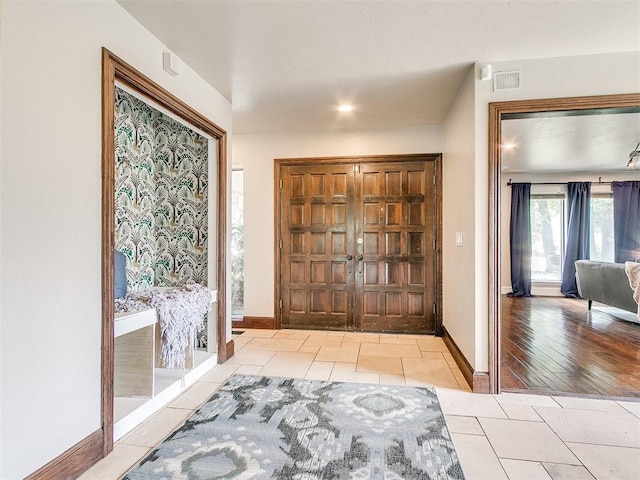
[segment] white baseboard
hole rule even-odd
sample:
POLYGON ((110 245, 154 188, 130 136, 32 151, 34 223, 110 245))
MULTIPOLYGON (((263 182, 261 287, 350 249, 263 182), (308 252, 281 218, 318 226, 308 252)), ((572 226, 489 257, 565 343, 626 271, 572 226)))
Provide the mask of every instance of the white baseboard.
POLYGON ((552 286, 548 285, 540 286, 536 286, 535 283, 532 287, 532 294, 539 296, 553 296, 560 297, 564 296, 560 290, 560 285, 556 285, 552 286))
MULTIPOLYGON (((532 294, 538 296, 554 296, 559 297, 563 296, 560 290, 560 285, 543 285, 537 286, 535 283, 532 287, 532 294)), ((501 286, 501 295, 506 295, 512 291, 512 286, 501 286)))

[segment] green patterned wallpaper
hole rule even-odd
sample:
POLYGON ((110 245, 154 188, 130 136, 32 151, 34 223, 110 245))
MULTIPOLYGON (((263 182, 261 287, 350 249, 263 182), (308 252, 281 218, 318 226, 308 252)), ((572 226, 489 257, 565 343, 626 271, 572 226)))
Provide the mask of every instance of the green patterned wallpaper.
POLYGON ((182 286, 191 281, 207 286, 207 251, 208 139, 184 125, 172 119, 121 89, 116 88, 115 150, 116 174, 116 248, 127 255, 127 279, 129 288, 135 290, 158 286, 182 286))

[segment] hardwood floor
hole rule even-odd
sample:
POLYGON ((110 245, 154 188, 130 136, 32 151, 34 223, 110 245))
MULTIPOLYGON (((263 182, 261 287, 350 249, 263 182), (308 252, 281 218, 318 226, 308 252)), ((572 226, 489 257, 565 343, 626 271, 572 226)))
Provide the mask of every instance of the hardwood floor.
POLYGON ((527 391, 541 393, 566 393, 620 397, 640 397, 640 325, 619 319, 601 311, 588 311, 586 300, 557 297, 512 298, 502 297, 502 357, 501 380, 503 391, 527 391))

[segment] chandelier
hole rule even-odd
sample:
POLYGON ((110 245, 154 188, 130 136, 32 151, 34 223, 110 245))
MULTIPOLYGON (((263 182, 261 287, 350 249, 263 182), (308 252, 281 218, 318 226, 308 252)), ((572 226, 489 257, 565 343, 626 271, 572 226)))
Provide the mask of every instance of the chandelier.
POLYGON ((627 167, 635 169, 640 169, 640 143, 637 144, 635 148, 629 155, 629 159, 626 166, 627 167))

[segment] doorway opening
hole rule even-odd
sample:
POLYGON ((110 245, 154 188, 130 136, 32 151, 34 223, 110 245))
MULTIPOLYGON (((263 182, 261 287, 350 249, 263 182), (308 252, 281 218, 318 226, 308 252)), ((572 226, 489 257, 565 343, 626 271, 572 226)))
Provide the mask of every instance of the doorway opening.
POLYGON ((224 362, 233 351, 233 342, 226 343, 226 245, 226 132, 196 111, 103 47, 102 54, 102 222, 102 405, 102 448, 104 457, 113 449, 114 437, 114 395, 115 331, 114 306, 115 290, 114 286, 115 228, 115 109, 116 83, 158 106, 202 132, 215 141, 216 170, 209 173, 209 180, 218 197, 208 213, 211 230, 208 237, 216 242, 209 242, 210 264, 215 263, 215 278, 217 282, 217 308, 207 321, 215 323, 215 339, 209 338, 210 345, 215 342, 219 364, 224 362))
MULTIPOLYGON (((607 360, 618 355, 623 372, 628 364, 623 358, 628 354, 616 347, 622 344, 629 344, 627 350, 634 351, 640 343, 640 334, 632 339, 623 330, 639 326, 612 317, 606 318, 588 310, 587 300, 573 300, 561 297, 546 297, 544 292, 537 298, 519 298, 509 299, 504 296, 505 254, 508 250, 508 208, 505 203, 511 183, 503 170, 509 155, 502 145, 511 141, 504 134, 504 120, 528 118, 541 119, 636 112, 640 106, 640 94, 613 95, 489 103, 489 329, 489 365, 490 393, 498 393, 503 390, 522 390, 514 386, 514 376, 521 380, 531 372, 531 367, 547 362, 552 356, 555 363, 549 371, 560 379, 565 374, 563 382, 536 386, 535 393, 555 393, 614 396, 631 396, 628 391, 616 387, 603 393, 596 393, 596 389, 605 392, 603 384, 608 383, 606 371, 590 368, 594 363, 598 367, 613 364, 607 360), (564 340, 556 350, 548 344, 545 352, 539 349, 543 323, 540 317, 545 313, 562 317, 562 323, 568 330, 555 332, 549 337, 555 341, 564 340), (524 336, 530 339, 519 345, 509 345, 505 343, 524 336), (571 388, 572 381, 576 385, 587 385, 587 391, 571 388), (590 375, 605 381, 599 386, 594 384, 590 375), (592 342, 590 348, 578 348, 585 342, 592 342), (538 336, 528 328, 538 327, 538 336), (567 364, 561 357, 571 357, 567 364), (516 370, 505 368, 508 363, 516 370), (520 323, 510 321, 521 319, 520 323)), ((597 210, 592 219, 592 242, 596 254, 606 257, 609 247, 607 242, 608 234, 607 212, 610 207, 610 198, 606 192, 596 189, 590 200, 597 210)), ((557 274, 555 252, 549 251, 549 256, 541 246, 536 273, 543 276, 557 274)), ((546 172, 549 179, 532 182, 566 188, 566 183, 574 178, 558 178, 553 172, 546 172)), ((555 191, 537 192, 543 195, 558 196, 555 191)), ((628 151, 618 160, 623 168, 628 151)), ((605 183, 595 174, 594 185, 605 183)), ((550 328, 557 328, 560 322, 552 320, 550 328)), ((578 172, 584 175, 590 173, 583 169, 578 172)), ((555 238, 562 241, 561 235, 556 233, 555 238)), ((545 161, 539 154, 536 161, 545 161)), ((511 165, 507 165, 512 176, 511 165)))

